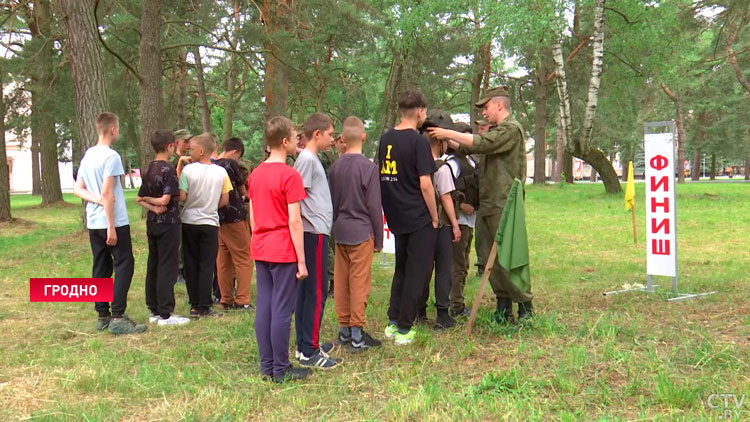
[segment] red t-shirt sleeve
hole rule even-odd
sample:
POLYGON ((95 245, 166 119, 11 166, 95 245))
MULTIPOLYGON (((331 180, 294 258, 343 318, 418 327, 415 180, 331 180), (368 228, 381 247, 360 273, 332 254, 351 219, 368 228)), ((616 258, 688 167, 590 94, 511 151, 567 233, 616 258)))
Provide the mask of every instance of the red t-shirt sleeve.
POLYGON ((302 179, 298 171, 289 167, 289 171, 284 179, 283 189, 286 201, 288 204, 300 201, 307 197, 303 184, 302 179))

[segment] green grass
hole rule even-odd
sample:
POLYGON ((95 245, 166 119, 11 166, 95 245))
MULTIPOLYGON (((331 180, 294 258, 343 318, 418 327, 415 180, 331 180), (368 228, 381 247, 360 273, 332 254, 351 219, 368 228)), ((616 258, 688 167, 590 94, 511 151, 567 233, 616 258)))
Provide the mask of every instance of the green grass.
MULTIPOLYGON (((666 292, 655 295, 632 293, 604 297, 601 292, 645 281, 643 185, 638 185, 639 244, 633 245, 630 214, 624 211, 622 196, 605 196, 600 185, 528 187, 526 207, 537 317, 533 324, 519 330, 495 324, 491 317, 494 299, 486 294, 473 336, 467 338, 462 327, 441 334, 421 327, 414 345, 398 347, 387 341, 382 349, 355 356, 336 351, 345 362, 340 369, 317 373, 307 381, 276 386, 260 380, 252 314, 234 315, 171 329, 154 327, 141 336, 116 337, 94 331, 95 315, 92 304, 29 303, 29 277, 84 277, 90 275, 90 251, 86 232, 79 230, 79 201, 66 194, 69 205, 38 209, 39 197, 12 196, 13 215, 22 221, 0 225, 0 421, 279 421, 302 420, 339 421, 534 421, 717 420, 721 413, 703 405, 711 393, 750 393, 750 305, 747 300, 750 218, 750 184, 728 184, 687 184, 678 187, 679 270, 682 290, 692 292, 717 290, 719 294, 681 303, 665 303, 666 292)), ((136 269, 129 297, 129 315, 140 322, 147 318, 143 289, 147 249, 144 223, 131 191, 126 193, 131 220, 136 269)), ((375 258, 373 291, 367 311, 369 331, 382 338, 393 261, 375 258)), ((337 329, 332 303, 328 304, 322 331, 323 338, 333 338, 337 329)), ((176 287, 177 313, 188 313, 183 284, 176 287)), ((479 280, 473 276, 467 284, 467 298, 473 298, 479 280)), ((741 418, 750 415, 747 399, 741 418)))

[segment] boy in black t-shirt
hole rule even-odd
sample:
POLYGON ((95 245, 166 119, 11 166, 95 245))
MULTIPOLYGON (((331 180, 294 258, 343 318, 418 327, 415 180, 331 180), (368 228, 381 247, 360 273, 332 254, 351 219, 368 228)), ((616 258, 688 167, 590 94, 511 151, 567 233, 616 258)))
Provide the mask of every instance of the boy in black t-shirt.
POLYGON ((238 161, 244 153, 244 146, 240 138, 230 138, 224 142, 222 152, 213 163, 225 169, 232 185, 233 190, 229 192, 229 201, 227 205, 218 209, 220 225, 218 234, 219 244, 216 262, 218 283, 221 293, 221 303, 224 310, 254 310, 250 302, 250 288, 252 276, 252 262, 249 249, 250 235, 247 223, 248 215, 248 210, 243 198, 246 194, 246 185, 247 179, 243 179, 238 161), (235 292, 235 276, 236 278, 236 295, 235 292))
POLYGON ((175 139, 172 132, 159 130, 152 135, 151 144, 156 154, 155 158, 146 169, 136 200, 137 204, 147 209, 147 232, 149 252, 145 285, 147 306, 151 312, 148 322, 160 325, 182 325, 188 323, 189 319, 172 314, 175 304, 173 285, 178 273, 178 252, 180 225, 178 206, 179 198, 179 186, 176 171, 168 161, 173 154, 175 146, 175 139))
POLYGON ((427 139, 415 130, 424 123, 426 116, 426 101, 419 91, 407 91, 399 97, 399 110, 402 122, 381 136, 378 154, 382 203, 389 229, 395 234, 396 258, 388 315, 389 322, 385 330, 386 338, 395 338, 396 344, 407 344, 412 342, 415 336, 413 325, 421 298, 424 284, 431 272, 437 234, 438 220, 435 195, 431 175, 436 169, 427 139))

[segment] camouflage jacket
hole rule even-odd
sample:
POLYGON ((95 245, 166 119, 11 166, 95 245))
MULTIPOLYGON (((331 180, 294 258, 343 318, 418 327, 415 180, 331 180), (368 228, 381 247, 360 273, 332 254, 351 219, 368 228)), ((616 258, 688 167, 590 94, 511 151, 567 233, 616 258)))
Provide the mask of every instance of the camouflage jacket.
POLYGON ((492 215, 502 213, 509 191, 516 177, 525 183, 526 173, 526 156, 524 131, 520 123, 509 115, 497 125, 491 127, 488 132, 480 135, 474 135, 472 147, 461 146, 460 152, 484 155, 479 171, 479 188, 480 204, 478 213, 482 215, 492 215))
POLYGON ((318 156, 322 164, 326 174, 328 176, 330 168, 337 159, 338 155, 333 147, 328 150, 323 150, 319 151, 318 156))

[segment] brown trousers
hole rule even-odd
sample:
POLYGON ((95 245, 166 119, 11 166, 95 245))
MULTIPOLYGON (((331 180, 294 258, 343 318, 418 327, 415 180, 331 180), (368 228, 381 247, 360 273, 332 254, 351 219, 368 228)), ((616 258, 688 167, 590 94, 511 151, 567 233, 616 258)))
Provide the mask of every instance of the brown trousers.
POLYGON ((374 241, 372 238, 358 245, 336 244, 334 268, 334 300, 339 326, 344 327, 363 327, 366 321, 365 310, 372 286, 371 267, 374 251, 374 241))
POLYGON ((450 309, 457 311, 462 311, 465 306, 465 300, 463 294, 465 284, 468 273, 471 246, 473 234, 473 228, 466 225, 460 225, 461 234, 461 238, 459 242, 453 244, 452 287, 450 293, 450 309))
POLYGON ((252 261, 250 255, 250 235, 247 222, 243 221, 235 223, 223 223, 219 228, 219 246, 216 260, 218 281, 221 294, 221 303, 229 305, 234 304, 245 305, 250 304, 250 289, 253 272, 252 261), (234 291, 235 286, 233 281, 236 276, 236 298, 234 291))

